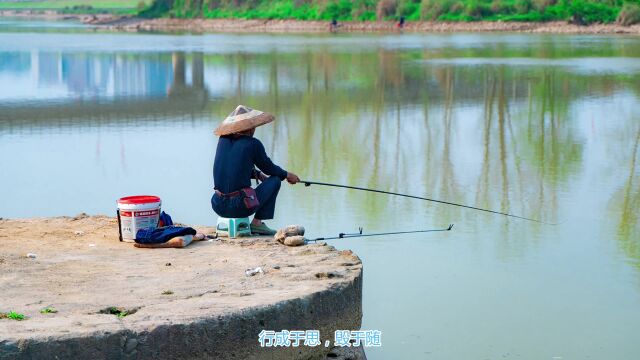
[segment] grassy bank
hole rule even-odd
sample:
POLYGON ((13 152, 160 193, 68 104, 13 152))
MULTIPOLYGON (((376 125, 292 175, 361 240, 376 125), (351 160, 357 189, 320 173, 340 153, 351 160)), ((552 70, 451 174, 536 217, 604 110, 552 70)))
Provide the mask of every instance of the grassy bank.
POLYGON ((65 13, 99 13, 103 12, 121 14, 134 14, 145 9, 151 4, 152 0, 40 0, 24 0, 20 1, 12 0, 0 0, 0 10, 53 10, 65 13))
POLYGON ((621 22, 626 25, 640 22, 640 0, 463 0, 459 1, 449 0, 155 0, 152 6, 141 13, 145 17, 167 16, 181 18, 215 18, 262 19, 331 20, 346 21, 350 20, 365 21, 398 19, 403 16, 407 21, 535 21, 547 21, 566 20, 581 24, 621 22))

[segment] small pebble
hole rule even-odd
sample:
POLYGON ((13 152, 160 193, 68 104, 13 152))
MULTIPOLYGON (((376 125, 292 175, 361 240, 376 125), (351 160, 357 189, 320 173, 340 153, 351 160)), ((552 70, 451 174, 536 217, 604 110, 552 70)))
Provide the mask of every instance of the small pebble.
POLYGON ((38 256, 34 253, 29 253, 25 256, 28 258, 32 258, 34 259, 38 256))
POLYGON ((84 235, 84 231, 75 231, 74 235, 75 234, 77 236, 79 236, 84 235))
POLYGON ((89 244, 89 247, 94 247, 97 245, 93 244, 89 244))
POLYGON ((169 262, 165 264, 165 266, 169 266, 173 265, 169 262))
POLYGON ((264 273, 261 267, 257 267, 253 269, 250 269, 252 268, 245 270, 245 274, 248 276, 253 276, 259 273, 261 274, 265 274, 264 273))
POLYGON ((280 269, 280 266, 278 265, 273 265, 272 268, 275 269, 280 269))

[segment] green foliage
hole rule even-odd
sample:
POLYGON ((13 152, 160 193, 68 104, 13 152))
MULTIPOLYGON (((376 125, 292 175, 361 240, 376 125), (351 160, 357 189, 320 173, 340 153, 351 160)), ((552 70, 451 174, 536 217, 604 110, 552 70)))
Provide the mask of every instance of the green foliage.
POLYGON ((45 314, 56 313, 58 312, 55 308, 51 307, 46 307, 42 309, 41 308, 40 313, 45 314))
POLYGON ((516 0, 515 5, 515 9, 518 14, 525 14, 529 13, 532 9, 532 1, 526 0, 516 0))
POLYGON ((333 19, 342 20, 351 20, 352 2, 349 0, 339 0, 337 1, 332 1, 327 5, 320 18, 327 20, 333 19))
POLYGON ((620 12, 617 18, 616 22, 622 25, 627 26, 640 23, 640 4, 636 3, 625 3, 620 12))
POLYGON ((614 8, 601 2, 581 0, 574 0, 569 2, 568 9, 571 16, 571 22, 584 25, 601 22, 604 23, 609 23, 615 21, 618 11, 614 8))
POLYGON ((379 0, 376 6, 376 15, 377 19, 386 19, 396 14, 397 8, 397 0, 379 0))
POLYGON ((153 17, 164 16, 186 18, 200 17, 207 18, 271 19, 323 20, 328 21, 334 19, 340 21, 357 20, 361 21, 392 20, 402 17, 409 21, 416 20, 459 21, 550 21, 565 20, 580 24, 609 23, 616 21, 626 24, 637 22, 639 0, 627 0, 628 4, 624 6, 624 0, 155 0, 152 5, 140 11, 140 16, 153 17))
POLYGON ((464 10, 464 15, 470 19, 475 20, 479 20, 487 16, 491 15, 490 6, 481 2, 478 0, 468 0, 464 10))
POLYGON ((164 16, 170 12, 173 6, 174 0, 153 0, 152 5, 138 13, 138 16, 145 18, 153 18, 160 17, 164 16))
POLYGON ((147 6, 147 4, 143 1, 142 0, 137 3, 136 8, 138 12, 142 12, 142 11, 146 10, 147 6))
POLYGON ((7 312, 9 313, 0 313, 0 319, 6 318, 9 319, 19 321, 25 320, 25 315, 12 311, 7 312))
POLYGON ((107 308, 102 310, 98 313, 104 314, 115 315, 119 318, 122 318, 135 312, 135 310, 131 311, 126 310, 126 309, 115 307, 109 307, 107 308))
POLYGON ((420 10, 421 2, 413 0, 401 0, 398 4, 396 11, 396 15, 399 17, 405 17, 406 20, 420 20, 420 10))
POLYGON ((422 0, 421 5, 421 20, 438 20, 440 16, 449 13, 455 1, 449 0, 422 0))

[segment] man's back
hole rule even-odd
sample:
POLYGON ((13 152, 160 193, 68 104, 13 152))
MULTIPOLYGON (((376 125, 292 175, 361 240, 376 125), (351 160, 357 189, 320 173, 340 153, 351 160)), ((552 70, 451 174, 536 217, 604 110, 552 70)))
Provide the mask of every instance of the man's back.
POLYGON ((249 136, 223 136, 219 138, 216 152, 213 171, 214 183, 214 188, 223 193, 230 193, 251 186, 251 178, 254 165, 267 174, 277 176, 283 179, 287 176, 287 172, 272 163, 266 154, 263 144, 256 138, 249 136))

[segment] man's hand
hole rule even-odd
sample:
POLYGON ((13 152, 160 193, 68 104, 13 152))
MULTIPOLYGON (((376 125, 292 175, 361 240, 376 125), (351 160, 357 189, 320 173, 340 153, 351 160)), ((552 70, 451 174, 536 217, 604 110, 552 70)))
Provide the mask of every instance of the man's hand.
POLYGON ((289 184, 295 184, 301 181, 300 180, 300 179, 296 174, 289 172, 288 171, 286 179, 289 184))

